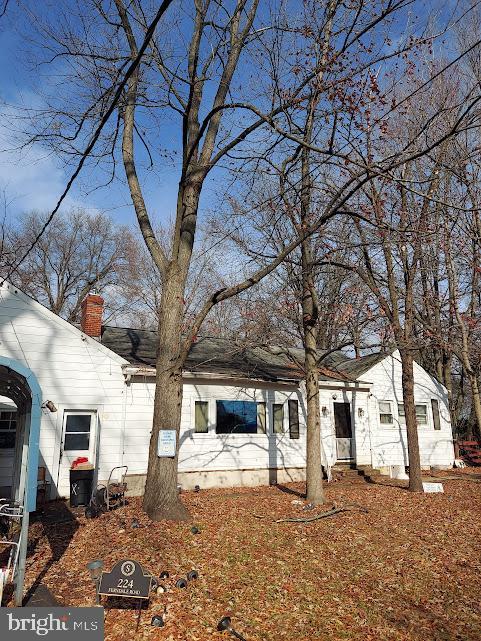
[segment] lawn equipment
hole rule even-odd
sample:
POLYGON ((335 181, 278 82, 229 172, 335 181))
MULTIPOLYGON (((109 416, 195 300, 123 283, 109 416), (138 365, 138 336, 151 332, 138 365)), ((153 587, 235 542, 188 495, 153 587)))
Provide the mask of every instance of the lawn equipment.
POLYGON ((126 504, 125 494, 127 490, 127 484, 125 480, 129 467, 125 465, 112 468, 106 484, 97 485, 93 490, 89 504, 85 509, 85 516, 88 518, 97 518, 101 513, 110 511, 126 504))

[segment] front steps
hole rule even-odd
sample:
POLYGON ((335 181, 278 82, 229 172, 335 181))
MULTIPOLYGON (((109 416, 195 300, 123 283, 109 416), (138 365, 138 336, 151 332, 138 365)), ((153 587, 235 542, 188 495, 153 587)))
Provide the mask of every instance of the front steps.
POLYGON ((346 481, 350 483, 364 485, 362 484, 374 482, 380 477, 380 471, 373 468, 367 465, 359 465, 357 467, 355 463, 345 462, 338 462, 332 467, 333 482, 346 481))

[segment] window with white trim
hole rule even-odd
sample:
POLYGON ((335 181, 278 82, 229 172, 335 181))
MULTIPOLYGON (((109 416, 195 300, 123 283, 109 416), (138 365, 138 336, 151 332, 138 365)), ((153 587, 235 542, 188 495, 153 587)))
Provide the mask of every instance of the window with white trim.
POLYGON ((392 425, 393 421, 392 406, 391 401, 379 401, 379 411, 380 423, 384 425, 392 425))
MULTIPOLYGON (((427 425, 428 422, 427 417, 427 405, 423 404, 416 404, 415 406, 416 416, 416 420, 418 425, 427 425)), ((398 414, 400 423, 405 424, 405 417, 404 404, 398 404, 398 414)))

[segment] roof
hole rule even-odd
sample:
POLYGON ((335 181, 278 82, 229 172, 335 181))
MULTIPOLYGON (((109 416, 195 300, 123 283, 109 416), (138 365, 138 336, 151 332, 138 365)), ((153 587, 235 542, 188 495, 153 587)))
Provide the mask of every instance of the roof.
MULTIPOLYGON (((305 352, 301 349, 260 346, 246 346, 227 339, 211 337, 202 337, 192 345, 186 364, 186 370, 195 373, 213 373, 221 375, 272 380, 288 380, 299 381, 304 378, 302 367, 305 352)), ((158 340, 156 331, 103 326, 101 343, 134 365, 155 367, 157 354, 158 340)), ((339 360, 339 356, 329 356, 319 369, 321 380, 351 380, 344 373, 331 370, 330 363, 339 360)))
POLYGON ((392 352, 383 351, 352 359, 346 359, 335 364, 335 369, 340 372, 348 376, 352 379, 357 380, 373 367, 384 360, 384 359, 392 354, 392 352))

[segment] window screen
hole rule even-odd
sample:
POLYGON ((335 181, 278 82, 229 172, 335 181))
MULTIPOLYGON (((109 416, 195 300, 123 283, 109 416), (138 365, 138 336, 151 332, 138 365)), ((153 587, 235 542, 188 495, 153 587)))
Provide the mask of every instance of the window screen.
POLYGON ((431 399, 431 403, 433 416, 434 429, 436 430, 440 430, 441 428, 440 420, 439 401, 436 399, 431 399))
POLYGON ((92 414, 68 414, 66 418, 64 448, 65 451, 78 450, 89 450, 91 422, 92 414))
MULTIPOLYGON (((416 420, 418 425, 427 425, 427 405, 422 404, 415 405, 416 416, 416 420)), ((404 404, 398 404, 398 413, 400 422, 405 423, 405 415, 404 404)))
POLYGON ((298 400, 288 400, 289 425, 289 435, 291 439, 299 439, 300 435, 299 424, 299 417, 298 400))
POLYGON ((273 412, 273 433, 284 433, 284 408, 283 404, 272 404, 273 412))
POLYGON ((208 401, 195 401, 195 424, 194 431, 197 433, 208 433, 208 401))

